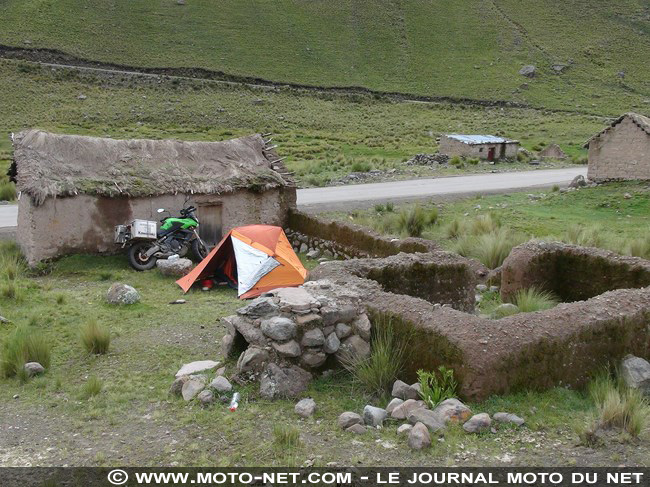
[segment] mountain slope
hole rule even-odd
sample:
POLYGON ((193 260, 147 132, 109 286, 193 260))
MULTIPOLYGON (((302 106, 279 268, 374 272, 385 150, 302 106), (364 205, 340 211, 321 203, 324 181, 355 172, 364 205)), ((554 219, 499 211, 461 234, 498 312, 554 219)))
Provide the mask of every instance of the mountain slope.
POLYGON ((281 82, 294 82, 325 86, 363 86, 371 89, 429 95, 517 101, 545 107, 591 110, 610 114, 637 108, 642 111, 650 94, 650 0, 577 0, 570 2, 555 0, 422 0, 417 2, 393 0, 277 0, 273 1, 255 0, 187 0, 184 6, 172 0, 3 0, 0 4, 0 44, 53 48, 93 60, 151 67, 200 67, 281 82), (517 71, 527 63, 539 67, 536 79, 523 78, 517 71), (555 74, 552 64, 568 64, 563 74, 555 74))

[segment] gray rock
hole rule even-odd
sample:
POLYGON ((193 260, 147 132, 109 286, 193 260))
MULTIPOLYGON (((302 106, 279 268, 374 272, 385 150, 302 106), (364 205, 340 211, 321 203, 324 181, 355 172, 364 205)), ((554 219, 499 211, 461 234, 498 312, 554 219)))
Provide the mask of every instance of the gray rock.
POLYGON ((367 358, 370 354, 370 345, 360 337, 357 335, 352 335, 344 340, 341 344, 339 350, 336 355, 336 357, 345 361, 352 358, 361 359, 367 358))
POLYGON ((161 259, 157 260, 156 265, 159 270, 162 274, 166 276, 177 277, 181 277, 185 275, 192 269, 193 265, 192 260, 185 258, 179 258, 175 259, 161 259))
POLYGON ((337 323, 335 327, 335 331, 339 339, 343 339, 349 336, 352 332, 352 327, 344 323, 337 323))
POLYGON ((369 319, 366 314, 362 314, 353 320, 352 325, 357 334, 366 341, 370 341, 371 329, 371 324, 369 319))
POLYGON ((408 417, 408 421, 413 425, 418 423, 422 423, 432 432, 436 432, 445 429, 445 423, 440 421, 439 417, 432 411, 424 408, 420 408, 411 412, 408 417))
POLYGON ((45 369, 40 363, 36 362, 26 362, 23 367, 28 377, 31 377, 45 373, 45 369))
POLYGON ((238 314, 247 316, 251 318, 260 318, 269 315, 274 314, 278 312, 278 307, 270 297, 258 297, 245 306, 237 310, 238 314))
POLYGON ((198 373, 203 372, 210 371, 218 367, 220 363, 215 361, 209 360, 205 360, 201 361, 197 361, 188 363, 183 365, 178 371, 175 375, 176 378, 187 375, 187 376, 198 373))
POLYGON ((198 401, 200 402, 202 407, 207 407, 216 401, 213 393, 210 389, 206 389, 202 391, 196 396, 198 401))
POLYGON ((335 332, 331 332, 327 337, 323 346, 323 351, 328 354, 336 353, 340 347, 340 341, 338 337, 335 332))
POLYGON ((217 376, 209 385, 209 387, 216 390, 218 392, 223 393, 232 391, 232 386, 230 382, 226 378, 222 376, 217 376))
POLYGON ((301 399, 295 406, 294 409, 295 413, 304 418, 308 418, 314 414, 316 407, 315 401, 311 398, 301 399))
POLYGON ((289 341, 281 344, 273 341, 272 346, 278 354, 284 357, 295 358, 300 356, 302 352, 300 345, 294 340, 289 341))
POLYGON ((259 348, 251 346, 244 351, 240 356, 237 363, 237 369, 239 373, 250 372, 258 372, 262 370, 265 364, 269 359, 269 355, 267 351, 259 348))
POLYGON ((419 393, 416 389, 400 380, 396 380, 393 385, 391 396, 399 398, 406 400, 409 399, 419 399, 419 393))
POLYGON ((485 292, 488 290, 488 286, 484 284, 477 284, 476 286, 476 290, 479 292, 485 292))
POLYGON ((519 308, 515 304, 509 303, 504 303, 496 307, 494 311, 494 315, 498 317, 503 317, 513 315, 519 313, 519 308))
POLYGON ((108 303, 119 305, 127 305, 134 304, 140 301, 140 295, 136 289, 126 284, 118 283, 114 283, 107 292, 106 298, 108 303))
POLYGON ((367 432, 367 428, 361 424, 354 424, 347 428, 346 427, 346 431, 351 433, 358 434, 363 434, 367 432))
POLYGON ((324 326, 334 325, 338 323, 349 323, 358 315, 357 310, 354 306, 346 305, 348 306, 338 307, 328 306, 321 308, 321 314, 324 326))
POLYGON ((317 259, 321 256, 321 252, 319 250, 315 249, 311 250, 312 251, 307 252, 306 256, 311 259, 317 259))
POLYGON ((296 324, 292 319, 277 316, 261 321, 261 330, 268 337, 278 341, 284 342, 294 338, 296 331, 296 324))
POLYGON ((338 424, 341 429, 346 429, 355 424, 363 424, 363 419, 359 414, 352 412, 343 412, 338 418, 338 424))
POLYGON ((433 414, 437 417, 438 421, 444 424, 451 421, 454 422, 465 422, 472 414, 470 409, 457 399, 451 398, 442 402, 433 410, 433 414))
POLYGON ((421 391, 421 384, 418 382, 417 382, 413 384, 412 383, 410 387, 415 390, 418 394, 418 398, 420 397, 419 395, 421 391))
POLYGON ((181 391, 181 395, 185 401, 189 401, 199 394, 205 387, 205 381, 200 378, 196 377, 190 377, 182 386, 181 391))
POLYGON ((517 426, 521 426, 525 423, 524 419, 514 414, 510 413, 502 412, 498 412, 493 415, 493 419, 498 422, 503 423, 509 423, 514 424, 517 426))
POLYGON ((303 369, 294 365, 284 368, 272 363, 267 365, 260 381, 260 394, 264 399, 285 398, 295 398, 301 395, 307 389, 312 378, 311 374, 303 369))
POLYGON ((397 428, 397 434, 400 435, 409 434, 413 427, 411 424, 406 423, 401 425, 397 428))
POLYGON ((320 327, 322 326, 322 317, 315 313, 309 313, 300 315, 295 318, 299 327, 309 329, 309 328, 320 327))
POLYGON ((325 341, 324 335, 321 329, 317 328, 313 328, 315 329, 308 330, 304 333, 301 341, 301 345, 305 347, 318 347, 323 345, 325 341))
POLYGON ((182 376, 177 378, 176 378, 173 382, 170 387, 169 394, 177 396, 181 396, 182 394, 182 388, 185 383, 189 380, 190 380, 189 376, 182 376))
POLYGON ((586 186, 587 184, 585 177, 582 175, 577 175, 571 182, 568 186, 570 188, 578 188, 586 186))
POLYGON ((215 375, 216 377, 221 376, 225 376, 226 368, 227 367, 222 367, 218 369, 217 369, 215 373, 215 375))
POLYGON ((532 65, 525 65, 527 66, 523 66, 519 71, 519 74, 526 77, 533 78, 536 76, 536 66, 532 65))
POLYGON ((234 336, 230 334, 227 334, 222 337, 221 342, 221 350, 224 357, 226 358, 230 357, 233 351, 234 343, 234 336))
POLYGON ((417 422, 411 429, 408 434, 408 446, 412 449, 416 450, 420 450, 431 446, 431 437, 428 429, 426 425, 421 422, 417 422))
POLYGON ((650 396, 650 363, 642 358, 631 355, 627 355, 623 360, 621 366, 621 373, 624 380, 628 387, 641 390, 646 395, 650 396))
POLYGON ((467 421, 463 424, 463 428, 466 432, 471 433, 480 433, 485 432, 489 430, 491 425, 491 420, 490 416, 486 413, 480 413, 473 416, 467 421))
POLYGON ((266 346, 267 340, 264 334, 258 326, 246 319, 241 317, 234 317, 231 321, 231 323, 242 336, 243 336, 247 343, 260 347, 266 346))
POLYGON ((386 408, 387 414, 391 414, 395 408, 401 405, 404 401, 401 399, 397 398, 393 398, 388 404, 386 408))
POLYGON ((319 367, 325 363, 327 359, 327 355, 325 353, 318 351, 306 351, 301 357, 301 363, 309 367, 314 368, 319 367))
POLYGON ((364 424, 375 427, 382 426, 384 421, 387 417, 387 412, 385 409, 376 407, 367 404, 364 408, 363 414, 364 424))
POLYGON ((412 412, 418 409, 426 408, 426 404, 420 400, 408 399, 401 404, 395 407, 390 414, 392 418, 397 419, 407 419, 412 412))
POLYGON ((279 300, 280 309, 286 307, 295 312, 306 311, 310 311, 312 307, 316 306, 320 304, 307 290, 302 287, 294 288, 281 288, 276 290, 275 293, 279 300))

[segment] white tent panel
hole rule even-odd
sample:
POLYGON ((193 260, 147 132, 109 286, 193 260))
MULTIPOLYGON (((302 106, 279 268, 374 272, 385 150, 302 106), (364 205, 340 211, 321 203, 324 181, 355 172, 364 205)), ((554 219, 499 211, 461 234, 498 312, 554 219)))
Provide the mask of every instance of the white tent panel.
POLYGON ((251 246, 234 237, 231 237, 233 247, 237 266, 238 286, 238 296, 242 295, 254 287, 257 282, 264 276, 281 264, 279 262, 262 251, 251 246))

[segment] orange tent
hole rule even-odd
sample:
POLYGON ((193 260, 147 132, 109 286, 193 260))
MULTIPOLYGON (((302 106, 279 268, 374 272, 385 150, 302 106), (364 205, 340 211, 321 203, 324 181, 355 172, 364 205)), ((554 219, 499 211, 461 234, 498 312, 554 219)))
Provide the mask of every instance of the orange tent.
POLYGON ((176 281, 186 293, 197 280, 209 278, 215 275, 215 271, 225 274, 230 280, 238 284, 238 294, 240 299, 255 297, 267 291, 281 287, 289 287, 302 285, 308 272, 299 260, 281 227, 265 225, 251 225, 235 228, 229 232, 211 252, 188 274, 176 281))

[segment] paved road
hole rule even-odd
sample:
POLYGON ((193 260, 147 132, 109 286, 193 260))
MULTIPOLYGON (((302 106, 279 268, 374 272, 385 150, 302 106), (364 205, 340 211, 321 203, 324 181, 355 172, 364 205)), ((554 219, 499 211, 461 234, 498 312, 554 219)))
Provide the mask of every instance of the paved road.
POLYGON ((502 192, 513 190, 566 184, 579 174, 586 175, 586 166, 572 168, 545 170, 536 170, 506 173, 496 173, 428 179, 407 180, 403 181, 304 189, 298 190, 297 203, 300 208, 322 209, 326 207, 334 209, 351 205, 365 206, 373 202, 381 201, 414 199, 426 197, 479 193, 502 192))
MULTIPOLYGON (((424 197, 496 192, 564 184, 568 183, 578 174, 586 175, 586 167, 578 167, 563 169, 522 171, 522 172, 485 174, 431 179, 422 179, 390 182, 305 189, 298 190, 298 206, 305 208, 323 209, 368 204, 379 201, 415 199, 424 197)), ((17 205, 0 205, 0 228, 17 226, 17 205)))

